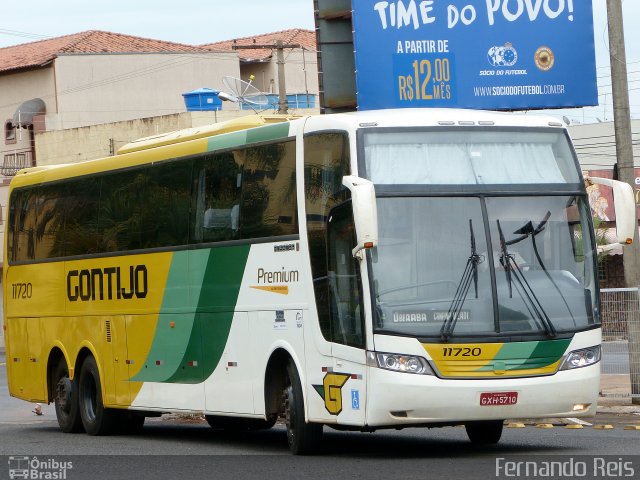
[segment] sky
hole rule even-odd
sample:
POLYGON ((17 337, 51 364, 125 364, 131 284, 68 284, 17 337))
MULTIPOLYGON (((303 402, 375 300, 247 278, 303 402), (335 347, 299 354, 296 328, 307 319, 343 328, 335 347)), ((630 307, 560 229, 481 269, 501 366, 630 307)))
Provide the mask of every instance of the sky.
MULTIPOLYGON (((0 17, 0 48, 17 44, 89 30, 102 30, 162 40, 196 45, 294 28, 314 29, 313 0, 180 0, 97 0, 90 2, 83 0, 32 0, 28 2, 9 2, 0 17)), ((599 106, 555 111, 554 115, 567 117, 574 123, 590 123, 613 120, 606 19, 606 0, 592 0, 594 8, 594 33, 597 74, 599 86, 599 106)), ((633 21, 640 18, 640 0, 622 0, 625 23, 626 54, 628 67, 631 111, 632 118, 640 120, 640 29, 634 28, 633 21)), ((581 2, 590 0, 573 0, 581 2)))

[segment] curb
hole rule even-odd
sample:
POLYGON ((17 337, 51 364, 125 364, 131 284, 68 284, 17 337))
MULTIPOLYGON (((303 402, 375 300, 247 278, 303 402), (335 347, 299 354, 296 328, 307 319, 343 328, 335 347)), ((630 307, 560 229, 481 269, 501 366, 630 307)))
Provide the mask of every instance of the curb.
POLYGON ((640 414, 640 405, 636 406, 637 405, 621 405, 617 406, 597 406, 597 413, 623 414, 640 414))

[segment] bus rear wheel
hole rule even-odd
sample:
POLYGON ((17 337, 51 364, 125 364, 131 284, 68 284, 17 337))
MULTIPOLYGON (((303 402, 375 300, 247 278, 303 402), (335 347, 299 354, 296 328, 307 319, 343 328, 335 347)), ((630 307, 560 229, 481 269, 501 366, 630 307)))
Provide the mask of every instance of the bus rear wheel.
POLYGON ((99 373, 95 359, 91 356, 88 356, 82 365, 79 380, 78 397, 80 414, 84 428, 87 434, 94 436, 111 434, 121 425, 122 419, 122 412, 118 410, 110 409, 104 407, 99 373))
POLYGON ((503 429, 503 421, 499 420, 500 421, 482 421, 466 423, 465 428, 470 441, 474 444, 484 445, 497 444, 501 437, 503 429))
POLYGON ((57 364, 53 373, 54 399, 55 410, 58 423, 61 430, 66 433, 76 433, 84 431, 81 418, 79 411, 78 396, 77 379, 71 380, 69 377, 68 368, 65 360, 61 359, 57 364))
POLYGON ((290 361, 287 367, 288 380, 284 392, 284 413, 287 432, 287 438, 290 451, 296 455, 301 455, 314 453, 319 448, 322 436, 323 428, 322 424, 306 423, 305 418, 304 400, 302 390, 301 382, 295 365, 290 361))

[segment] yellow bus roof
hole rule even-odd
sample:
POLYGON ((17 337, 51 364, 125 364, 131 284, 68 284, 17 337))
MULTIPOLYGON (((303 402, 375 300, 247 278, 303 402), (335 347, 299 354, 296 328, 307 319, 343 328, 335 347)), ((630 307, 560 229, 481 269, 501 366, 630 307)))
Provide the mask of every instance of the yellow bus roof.
POLYGON ((135 140, 125 145, 118 150, 117 154, 119 155, 182 142, 256 127, 268 124, 288 121, 299 117, 295 116, 277 115, 264 116, 254 115, 249 115, 219 123, 175 131, 147 137, 135 140))

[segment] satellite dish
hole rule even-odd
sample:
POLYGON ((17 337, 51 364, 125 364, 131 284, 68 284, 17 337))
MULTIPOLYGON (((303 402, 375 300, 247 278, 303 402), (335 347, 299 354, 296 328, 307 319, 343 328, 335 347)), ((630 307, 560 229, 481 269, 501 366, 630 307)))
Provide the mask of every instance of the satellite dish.
POLYGON ((256 107, 262 109, 261 107, 269 106, 269 101, 266 95, 251 84, 255 77, 251 75, 248 82, 242 80, 238 78, 230 76, 223 77, 223 82, 228 92, 219 92, 218 97, 224 101, 229 101, 247 106, 255 111, 256 107))

